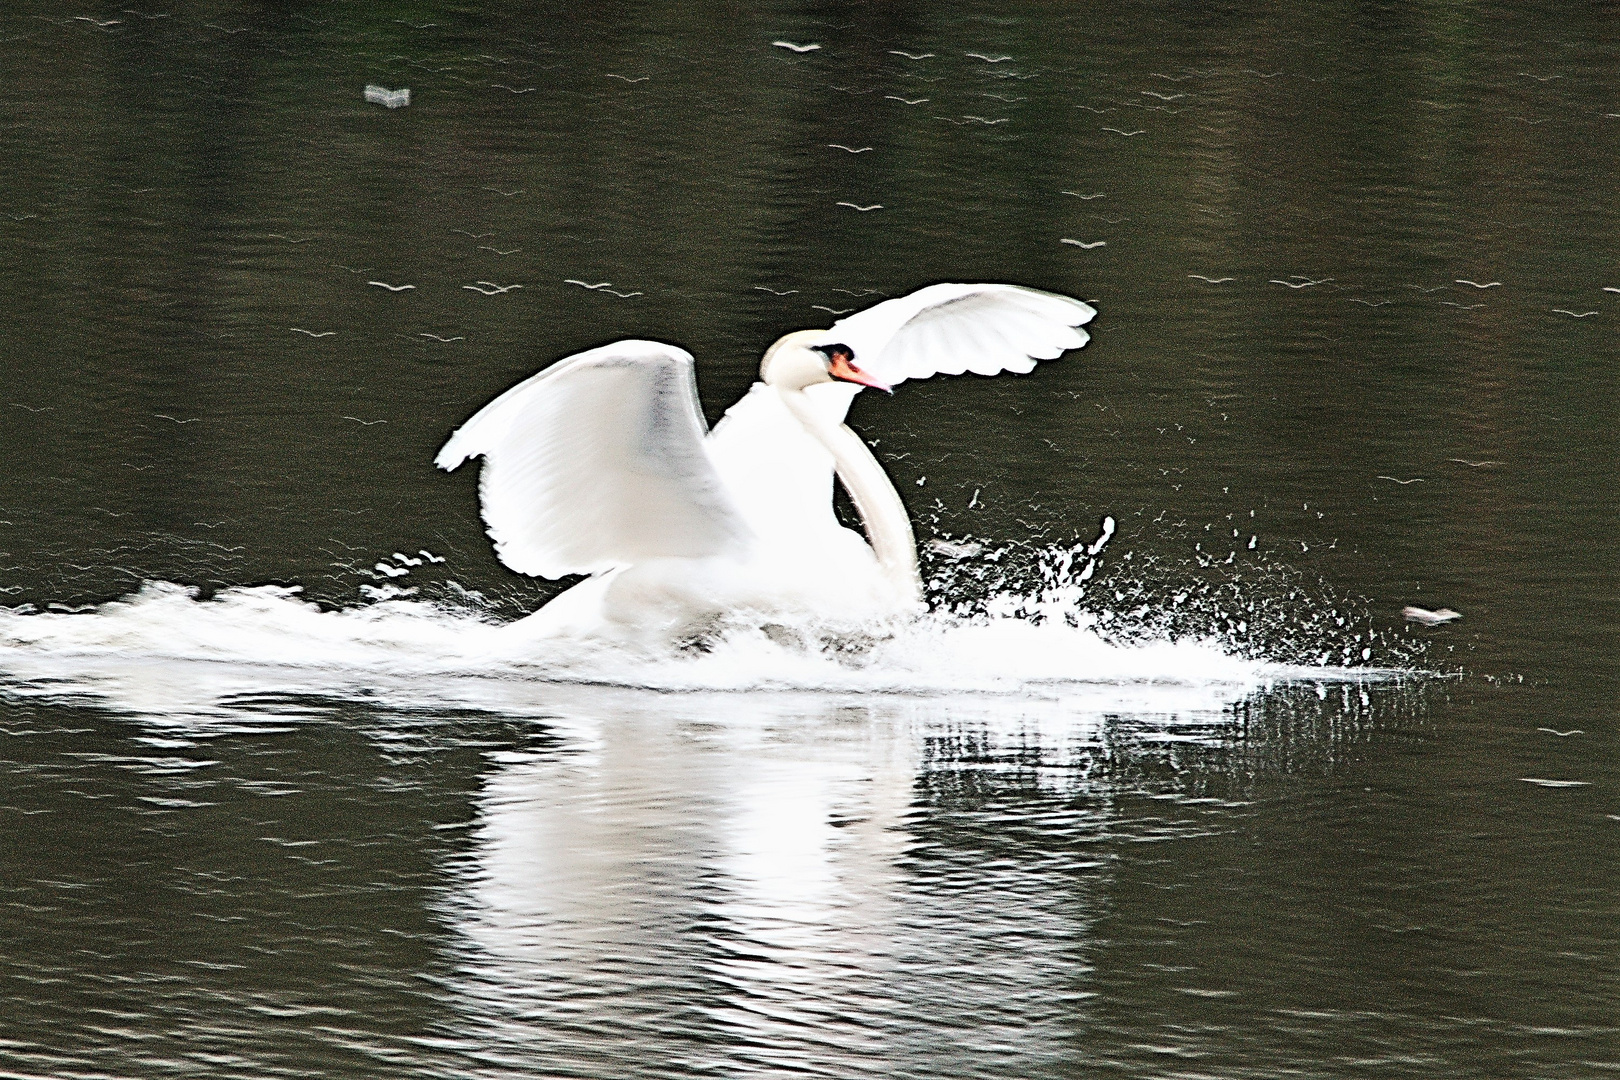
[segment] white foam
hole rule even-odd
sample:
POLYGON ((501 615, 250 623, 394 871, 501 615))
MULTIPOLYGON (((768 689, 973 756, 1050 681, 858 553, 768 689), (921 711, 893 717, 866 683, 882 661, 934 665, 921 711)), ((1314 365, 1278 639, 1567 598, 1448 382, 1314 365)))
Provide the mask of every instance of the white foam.
POLYGON ((148 582, 138 593, 79 614, 0 609, 0 685, 15 694, 84 695, 148 716, 233 712, 231 699, 265 692, 386 692, 392 700, 468 704, 484 698, 491 707, 510 708, 514 687, 548 684, 603 685, 669 691, 788 691, 842 694, 946 695, 979 694, 1087 703, 1087 707, 1217 714, 1230 702, 1270 681, 1303 673, 1234 656, 1213 642, 1156 640, 1137 644, 1113 644, 1085 625, 1002 616, 925 618, 853 648, 801 644, 760 627, 735 627, 701 649, 648 651, 604 642, 536 639, 518 622, 504 624, 423 600, 397 597, 330 611, 302 599, 296 587, 234 587, 206 600, 181 585, 148 582))

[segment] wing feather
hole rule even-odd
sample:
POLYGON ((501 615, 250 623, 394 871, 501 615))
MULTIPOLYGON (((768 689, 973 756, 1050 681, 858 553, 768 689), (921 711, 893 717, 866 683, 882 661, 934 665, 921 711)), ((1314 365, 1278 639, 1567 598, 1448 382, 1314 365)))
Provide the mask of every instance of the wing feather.
POLYGON ((506 391, 464 423, 443 446, 434 463, 449 471, 471 457, 484 456, 480 493, 483 516, 501 562, 518 572, 553 578, 576 573, 596 573, 653 557, 700 557, 732 552, 751 536, 704 449, 705 425, 699 409, 691 355, 678 347, 650 341, 627 340, 571 356, 506 391))
POLYGON ((1030 372, 1038 360, 1053 359, 1088 342, 1089 336, 1081 327, 1095 315, 1093 307, 1069 297, 1013 285, 945 283, 926 287, 906 296, 884 302, 834 323, 828 335, 852 347, 857 365, 888 384, 940 374, 1030 372))

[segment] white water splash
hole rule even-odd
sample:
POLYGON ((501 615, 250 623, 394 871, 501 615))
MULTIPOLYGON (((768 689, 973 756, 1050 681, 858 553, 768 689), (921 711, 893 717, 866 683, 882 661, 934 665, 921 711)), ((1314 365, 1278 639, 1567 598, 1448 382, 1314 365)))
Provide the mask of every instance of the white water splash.
MULTIPOLYGON (((877 629, 741 622, 713 630, 699 642, 672 644, 538 636, 528 622, 493 619, 481 596, 444 581, 459 604, 436 603, 389 583, 359 586, 366 602, 333 610, 307 601, 298 587, 236 587, 204 600, 195 588, 150 581, 132 596, 81 611, 36 613, 32 608, 0 609, 0 692, 55 698, 82 696, 150 717, 241 715, 240 703, 267 695, 358 694, 404 707, 452 705, 524 711, 566 686, 681 692, 792 692, 825 695, 875 694, 933 699, 964 695, 1052 703, 1098 715, 1111 711, 1210 718, 1255 689, 1275 682, 1379 679, 1393 672, 1333 667, 1323 652, 1309 668, 1257 659, 1231 631, 1209 635, 1178 634, 1146 603, 1126 612, 1087 606, 1087 590, 1116 525, 1109 516, 1094 541, 1027 550, 1021 566, 1015 548, 946 543, 935 547, 929 592, 940 599, 931 615, 877 629)), ((399 566, 378 562, 386 582, 443 559, 423 550, 421 559, 395 552, 399 566)))
POLYGON ((303 600, 297 587, 265 586, 228 589, 202 600, 195 589, 154 581, 132 596, 75 614, 0 608, 0 668, 15 670, 53 657, 67 664, 104 657, 223 662, 377 674, 493 676, 677 690, 781 689, 907 693, 954 692, 1014 692, 1049 683, 1218 682, 1249 684, 1263 677, 1263 666, 1228 655, 1212 644, 1164 641, 1132 646, 1109 645, 1087 627, 997 615, 975 619, 926 617, 855 649, 806 646, 768 628, 741 626, 725 631, 701 650, 652 651, 605 642, 534 638, 521 620, 503 624, 423 600, 394 598, 334 611, 303 600))
POLYGON ((210 711, 212 703, 255 692, 350 692, 389 686, 391 695, 443 704, 465 697, 465 680, 626 686, 668 691, 789 691, 918 695, 989 694, 1058 699, 1085 691, 1127 708, 1144 705, 1214 711, 1258 685, 1289 675, 1283 668, 1238 658, 1209 643, 1163 640, 1137 644, 1110 644, 1085 625, 1002 616, 924 618, 856 648, 800 643, 761 627, 734 627, 697 650, 646 651, 594 641, 535 639, 521 621, 499 624, 477 614, 407 597, 329 611, 301 598, 297 588, 266 586, 228 589, 207 600, 179 584, 148 583, 136 594, 78 614, 0 609, 0 684, 14 694, 88 695, 143 714, 210 711))

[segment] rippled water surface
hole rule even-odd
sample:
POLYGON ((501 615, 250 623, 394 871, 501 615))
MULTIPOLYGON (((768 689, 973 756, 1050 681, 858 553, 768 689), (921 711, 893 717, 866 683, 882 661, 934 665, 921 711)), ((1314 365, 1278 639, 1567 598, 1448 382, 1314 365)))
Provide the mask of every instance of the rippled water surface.
POLYGON ((155 4, 74 8, 22 2, 0 21, 0 984, 0 1076, 1599 1077, 1620 1072, 1620 960, 1615 316, 1620 315, 1620 22, 1603 5, 711 5, 155 4), (561 355, 627 336, 690 347, 711 421, 749 385, 760 351, 780 334, 936 281, 1011 281, 1081 297, 1099 309, 1090 345, 1025 377, 938 379, 858 400, 850 418, 892 474, 921 538, 932 615, 887 637, 837 641, 739 628, 669 654, 532 640, 512 623, 556 590, 502 569, 480 530, 474 477, 431 469, 442 439, 489 397, 561 355), (1402 619, 1407 605, 1463 613, 1433 628, 1402 619), (365 100, 367 85, 411 92, 400 109, 365 100))

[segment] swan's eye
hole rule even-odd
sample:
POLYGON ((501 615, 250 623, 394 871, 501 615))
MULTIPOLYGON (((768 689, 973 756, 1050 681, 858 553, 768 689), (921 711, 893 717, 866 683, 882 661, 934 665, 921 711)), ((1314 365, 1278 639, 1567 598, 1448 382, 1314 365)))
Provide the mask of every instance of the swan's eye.
POLYGON ((830 356, 828 374, 835 379, 889 391, 890 387, 853 364, 853 352, 848 346, 839 344, 823 347, 830 356))

